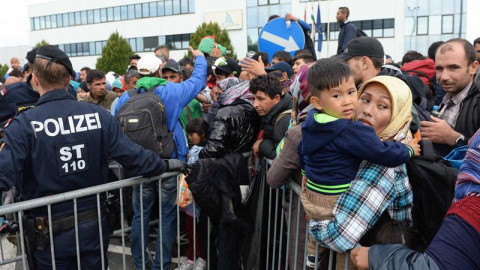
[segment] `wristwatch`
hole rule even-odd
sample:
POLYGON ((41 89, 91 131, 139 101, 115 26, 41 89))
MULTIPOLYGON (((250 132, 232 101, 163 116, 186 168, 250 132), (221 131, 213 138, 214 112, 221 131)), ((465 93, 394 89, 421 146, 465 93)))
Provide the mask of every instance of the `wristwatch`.
POLYGON ((464 135, 463 134, 459 134, 461 135, 456 139, 455 145, 457 146, 461 146, 465 145, 464 139, 465 139, 464 135))

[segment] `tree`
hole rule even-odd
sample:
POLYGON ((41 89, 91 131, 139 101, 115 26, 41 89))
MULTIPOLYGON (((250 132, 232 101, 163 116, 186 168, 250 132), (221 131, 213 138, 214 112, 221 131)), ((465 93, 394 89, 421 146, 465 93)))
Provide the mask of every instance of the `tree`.
POLYGON ((43 38, 42 41, 38 42, 35 46, 34 48, 38 48, 42 46, 49 45, 48 41, 47 43, 43 38))
POLYGON ((106 45, 103 49, 101 56, 97 61, 96 68, 101 70, 106 73, 110 71, 113 71, 118 74, 124 74, 130 62, 130 57, 133 53, 132 49, 126 39, 124 38, 116 31, 115 33, 112 33, 108 40, 106 45))
MULTIPOLYGON (((218 24, 219 23, 214 23, 210 22, 208 24, 204 22, 202 25, 198 26, 196 30, 190 37, 190 45, 195 49, 197 49, 203 37, 208 36, 215 35, 215 41, 223 46, 227 48, 227 56, 236 60, 237 56, 234 52, 234 48, 231 43, 227 30, 222 30, 218 24)), ((189 51, 188 56, 190 57, 193 55, 189 51)))
POLYGON ((8 71, 9 67, 6 63, 5 65, 0 64, 0 75, 1 77, 5 76, 6 72, 8 71))

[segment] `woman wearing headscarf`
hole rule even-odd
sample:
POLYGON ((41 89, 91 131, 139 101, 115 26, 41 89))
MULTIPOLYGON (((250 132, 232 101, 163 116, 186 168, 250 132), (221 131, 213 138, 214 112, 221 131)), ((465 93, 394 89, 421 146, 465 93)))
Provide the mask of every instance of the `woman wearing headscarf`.
POLYGON ((200 158, 218 157, 227 152, 249 152, 260 129, 261 119, 255 110, 252 105, 252 95, 249 89, 249 81, 242 81, 235 77, 230 77, 217 83, 216 90, 221 93, 218 98, 219 109, 212 121, 210 125, 208 138, 205 146, 199 154, 200 158))
POLYGON ((403 245, 375 245, 370 248, 364 247, 354 249, 351 254, 352 261, 360 269, 437 269, 480 269, 480 144, 480 130, 469 140, 469 147, 458 175, 455 191, 455 202, 450 208, 437 234, 424 253, 417 252, 403 245))
MULTIPOLYGON (((286 133, 283 141, 279 145, 280 152, 277 157, 273 162, 267 174, 267 182, 272 188, 277 189, 284 185, 291 176, 300 186, 302 182, 302 177, 298 158, 297 149, 302 137, 301 124, 305 118, 308 111, 314 107, 309 105, 309 99, 310 93, 307 80, 307 74, 310 67, 313 63, 303 66, 299 71, 291 90, 293 98, 293 108, 292 113, 293 125, 286 133)), ((304 243, 306 235, 305 229, 298 230, 298 239, 289 242, 289 264, 292 269, 296 263, 297 269, 303 269, 304 260, 301 256, 295 257, 295 242, 304 243)), ((297 212, 298 196, 293 197, 291 217, 292 222, 289 233, 292 237, 296 237, 297 230, 296 221, 298 216, 297 212)), ((299 228, 305 228, 306 224, 305 218, 305 212, 301 204, 299 216, 299 228)), ((304 244, 298 244, 298 254, 304 254, 304 244)), ((288 208, 290 204, 285 204, 284 207, 288 208)), ((289 213, 287 208, 286 213, 289 213)))
MULTIPOLYGON (((341 253, 337 254, 337 269, 343 269, 346 251, 353 249, 360 240, 379 220, 382 215, 388 215, 393 220, 400 222, 411 222, 411 210, 413 206, 413 194, 409 181, 405 164, 394 168, 389 168, 366 161, 362 161, 355 179, 351 184, 348 190, 339 197, 333 211, 333 220, 315 221, 311 220, 309 224, 309 231, 312 236, 320 245, 341 253)), ((411 114, 412 98, 411 92, 406 84, 399 79, 389 76, 377 76, 365 82, 360 89, 358 93, 360 97, 356 111, 356 119, 374 128, 379 138, 383 141, 390 141, 406 143, 412 139, 409 129, 412 118, 411 114)))

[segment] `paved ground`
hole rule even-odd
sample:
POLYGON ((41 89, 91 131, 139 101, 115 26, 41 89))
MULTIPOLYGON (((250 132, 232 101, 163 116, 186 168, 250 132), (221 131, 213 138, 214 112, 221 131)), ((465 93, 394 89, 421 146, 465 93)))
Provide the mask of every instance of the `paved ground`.
MULTIPOLYGON (((134 265, 133 262, 133 258, 131 255, 130 243, 126 237, 125 242, 126 242, 125 249, 125 268, 123 265, 122 246, 121 237, 111 237, 110 244, 108 250, 109 269, 112 270, 129 269, 133 269, 134 265)), ((16 257, 16 247, 7 240, 7 235, 2 233, 1 238, 1 243, 3 251, 3 258, 1 253, 0 256, 0 261, 16 257)), ((0 266, 0 270, 20 270, 24 268, 22 262, 17 262, 6 265, 0 266)), ((172 264, 171 269, 175 269, 177 267, 178 257, 174 257, 176 258, 172 258, 172 264)), ((149 250, 154 251, 154 240, 152 239, 149 245, 149 250)), ((186 260, 186 257, 180 257, 180 261, 186 260)), ((184 254, 185 251, 182 245, 182 249, 181 253, 184 254)), ((174 249, 176 250, 176 246, 174 249)), ((177 253, 176 251, 173 253, 177 253)))

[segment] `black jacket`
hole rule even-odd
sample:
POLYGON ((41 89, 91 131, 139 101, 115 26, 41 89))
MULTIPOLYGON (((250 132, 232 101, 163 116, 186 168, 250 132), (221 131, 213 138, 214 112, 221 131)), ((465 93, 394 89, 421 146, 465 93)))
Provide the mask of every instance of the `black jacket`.
POLYGON ((227 269, 234 270, 241 269, 240 264, 240 254, 241 242, 249 231, 249 226, 246 217, 245 209, 242 205, 241 199, 240 184, 249 182, 247 162, 240 153, 228 153, 214 161, 210 159, 201 159, 197 162, 193 164, 193 168, 188 176, 186 180, 197 204, 202 210, 202 212, 209 216, 218 230, 213 232, 216 235, 215 244, 218 249, 218 256, 217 269, 227 269))
POLYGON ((259 146, 259 150, 260 156, 272 159, 276 158, 276 148, 278 144, 284 137, 289 125, 291 118, 290 113, 284 116, 278 120, 276 127, 275 128, 275 123, 280 115, 284 112, 292 108, 292 104, 291 95, 287 93, 275 106, 273 106, 269 113, 262 119, 262 123, 264 132, 263 139, 259 146))
POLYGON ((348 22, 347 23, 343 22, 341 23, 340 24, 340 31, 338 39, 338 43, 337 54, 338 55, 342 54, 346 48, 347 43, 356 37, 357 30, 356 26, 352 23, 348 22))
MULTIPOLYGON (((467 97, 462 101, 460 110, 454 130, 464 135, 465 138, 464 142, 467 143, 480 127, 480 91, 478 87, 475 83, 473 83, 469 90, 467 97)), ((444 156, 451 152, 454 148, 459 146, 450 146, 446 145, 434 144, 434 148, 440 155, 444 156)))
POLYGON ((246 152, 250 151, 253 144, 259 131, 261 120, 259 116, 252 106, 247 102, 242 100, 238 100, 231 104, 220 108, 212 122, 209 129, 209 133, 206 145, 199 154, 200 158, 218 157, 227 152, 246 152))

